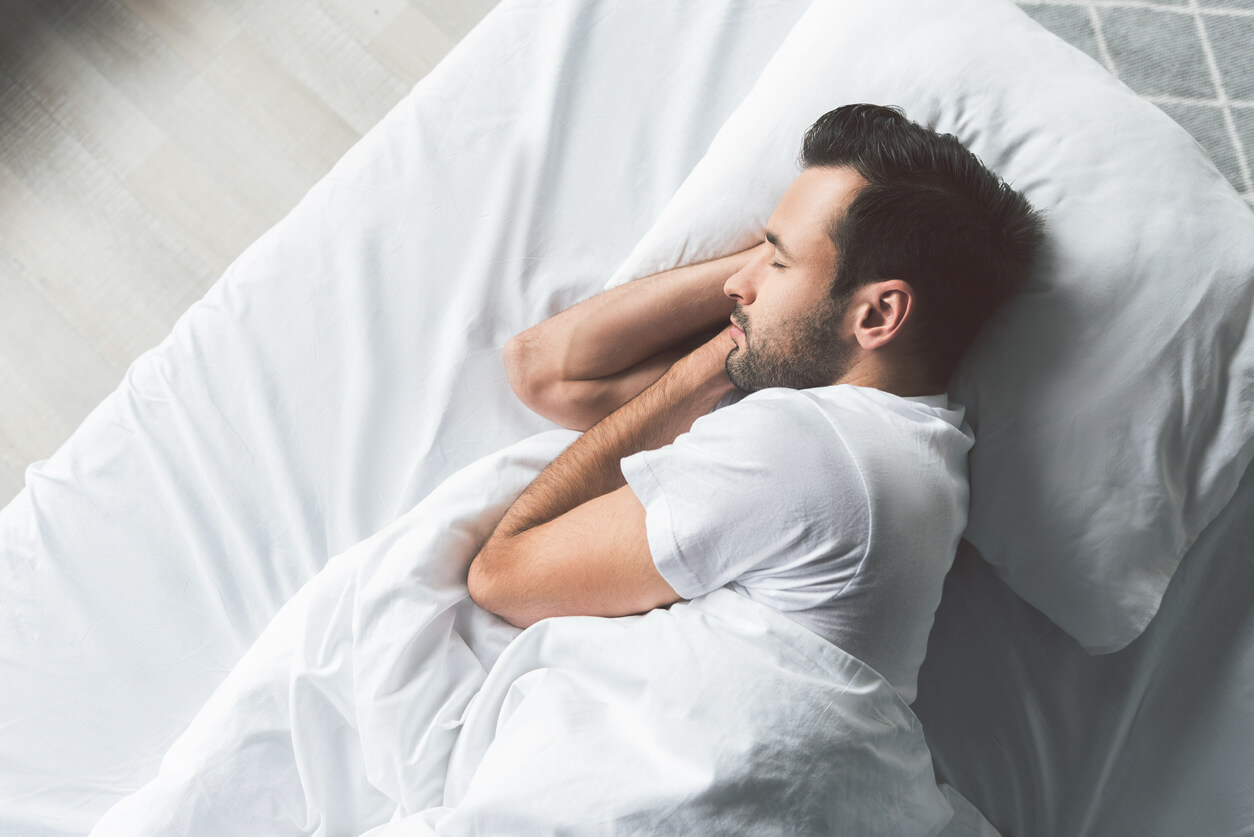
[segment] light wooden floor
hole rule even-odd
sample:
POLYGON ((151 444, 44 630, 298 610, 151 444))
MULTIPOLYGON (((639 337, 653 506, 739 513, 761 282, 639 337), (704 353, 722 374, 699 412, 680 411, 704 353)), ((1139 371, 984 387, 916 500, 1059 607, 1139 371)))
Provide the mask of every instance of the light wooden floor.
POLYGON ((50 455, 119 382, 130 362, 166 337, 178 316, 212 284, 239 253, 282 217, 351 145, 413 87, 498 1, 490 0, 0 0, 0 507, 20 491, 26 465, 50 455))

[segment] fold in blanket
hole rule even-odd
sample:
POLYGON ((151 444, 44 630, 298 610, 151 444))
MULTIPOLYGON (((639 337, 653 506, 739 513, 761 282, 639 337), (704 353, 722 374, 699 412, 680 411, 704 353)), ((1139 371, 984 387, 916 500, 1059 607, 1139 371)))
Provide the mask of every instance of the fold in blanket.
POLYGON ((464 585, 469 562, 513 499, 577 434, 556 430, 524 441, 457 472, 408 514, 336 557, 284 607, 167 754, 156 778, 109 810, 92 835, 276 835, 649 834, 938 834, 954 813, 937 786, 919 722, 885 680, 869 667, 786 618, 725 589, 643 615, 611 619, 582 617, 548 618, 522 632, 470 602, 464 585))

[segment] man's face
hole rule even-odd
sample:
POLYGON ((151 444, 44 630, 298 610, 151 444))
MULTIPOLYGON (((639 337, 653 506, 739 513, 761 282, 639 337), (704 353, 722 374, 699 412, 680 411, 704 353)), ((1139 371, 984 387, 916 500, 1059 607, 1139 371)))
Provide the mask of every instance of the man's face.
POLYGON ((769 242, 748 265, 728 279, 723 290, 737 303, 731 317, 743 333, 731 332, 736 346, 729 354, 725 366, 732 383, 747 393, 770 387, 807 388, 832 384, 849 368, 854 356, 855 340, 844 324, 847 306, 838 307, 829 294, 837 263, 835 247, 827 232, 828 219, 842 214, 866 181, 850 168, 810 168, 802 172, 790 185, 768 221, 766 235, 769 242))

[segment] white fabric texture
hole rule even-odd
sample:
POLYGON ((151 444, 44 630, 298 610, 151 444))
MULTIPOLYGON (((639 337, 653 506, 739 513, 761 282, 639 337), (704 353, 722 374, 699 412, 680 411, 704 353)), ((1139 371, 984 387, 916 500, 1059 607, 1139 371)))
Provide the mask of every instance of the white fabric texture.
POLYGON ((505 379, 500 352, 509 337, 599 289, 688 173, 807 4, 807 0, 717 0, 707 3, 503 0, 383 120, 346 153, 290 214, 245 251, 214 286, 178 320, 167 339, 132 363, 125 378, 51 458, 27 469, 25 489, 0 515, 0 835, 81 837, 113 802, 153 777, 166 750, 278 610, 328 560, 411 509, 450 473, 483 455, 552 426, 520 405, 505 379))
MULTIPOLYGON (((28 468, 26 489, 0 515, 0 835, 82 837, 115 802, 154 779, 166 753, 276 613, 327 561, 411 510, 450 474, 480 457, 552 426, 520 407, 505 381, 499 353, 509 336, 597 291, 659 215, 808 5, 808 0, 504 1, 282 221, 248 250, 49 460, 28 468)), ((1018 597, 964 544, 946 583, 912 709, 921 718, 939 777, 976 804, 1003 833, 1034 837, 1164 833, 1248 837, 1253 820, 1254 726, 1248 693, 1254 678, 1254 474, 1247 473, 1240 492, 1190 549, 1148 629, 1124 651, 1095 658, 1018 597)), ((1013 102, 993 100, 958 79, 939 111, 963 110, 997 158, 1015 157, 1023 136, 992 131, 1002 117, 1019 119, 1058 84, 1079 103, 1100 80, 1077 78, 1069 69, 1088 61, 1039 30, 1010 25, 975 40, 960 33, 993 21, 956 2, 918 17, 931 34, 894 49, 913 23, 894 19, 890 39, 846 48, 876 51, 856 72, 904 63, 918 84, 945 67, 952 40, 973 60, 1003 42, 1032 66, 1007 62, 1005 75, 1037 80, 1013 102), (1003 116, 981 117, 981 100, 1003 116)), ((1142 208, 1105 203, 1092 225, 1126 233, 1142 208)), ((1084 159, 1094 182, 1123 167, 1122 148, 1084 159)), ((1211 183, 1211 168, 1192 157, 1178 177, 1211 183)), ((729 196, 709 204, 709 221, 740 209, 729 196)), ((1079 307, 1057 326, 1098 328, 1079 307)), ((1208 333, 1205 317, 1181 326, 1180 340, 1208 333)), ((1215 232, 1220 262, 1232 248, 1221 221, 1215 232)), ((1212 270, 1211 252, 1200 251, 1195 265, 1200 281, 1212 270)), ((241 778, 241 797, 277 777, 241 778)), ((998 430, 986 413, 975 452, 998 430)), ((1165 156, 1145 169, 1157 175, 1180 161, 1165 156)), ((369 803, 349 794, 336 803, 355 811, 369 803)), ((320 638, 306 635, 304 648, 315 659, 320 638)), ((398 739, 413 735, 398 708, 398 739)), ((370 739, 387 745, 390 731, 379 725, 370 739)), ((336 708, 323 706, 305 716, 331 718, 336 708)), ((1104 119, 1086 111, 1059 123, 1104 119)), ((1075 143, 1059 140, 1059 153, 1074 157, 1075 143)))
POLYGON ((560 429, 526 440, 455 473, 415 508, 379 533, 337 556, 283 608, 166 756, 156 779, 115 806, 91 832, 92 837, 217 837, 237 834, 296 835, 663 834, 832 834, 937 835, 954 816, 951 804, 937 785, 920 725, 887 682, 870 668, 769 609, 722 588, 689 603, 620 619, 573 617, 543 620, 522 633, 468 600, 465 583, 469 563, 510 502, 578 434, 560 429))
POLYGON ((907 703, 913 702, 934 614, 965 523, 968 503, 967 456, 972 440, 960 407, 951 408, 946 397, 909 399, 864 386, 841 385, 801 390, 766 388, 699 419, 670 445, 624 458, 620 466, 629 485, 645 507, 649 548, 657 570, 682 597, 693 598, 723 586, 774 609, 867 664, 887 679, 907 703))
POLYGON ((971 517, 966 537, 1009 585, 1094 653, 1110 653, 1135 640, 1152 618, 1183 553, 1230 499, 1254 452, 1254 215, 1187 133, 1089 59, 1003 0, 818 0, 807 11, 687 180, 608 285, 737 250, 760 241, 766 220, 796 172, 801 136, 820 115, 844 103, 865 102, 901 106, 909 118, 954 135, 1047 215, 1048 243, 1028 288, 999 312, 969 352, 949 387, 980 439, 971 456, 971 517))

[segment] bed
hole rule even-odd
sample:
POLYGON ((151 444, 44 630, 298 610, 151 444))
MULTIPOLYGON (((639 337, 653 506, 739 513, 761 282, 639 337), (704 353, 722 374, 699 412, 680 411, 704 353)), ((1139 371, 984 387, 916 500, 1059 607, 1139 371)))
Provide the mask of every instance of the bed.
MULTIPOLYGON (((422 805, 403 771, 381 774, 373 750, 361 750, 363 782, 345 785, 348 762, 325 774, 206 776, 188 767, 229 723, 244 741, 263 741, 259 718, 355 718, 340 730, 354 742, 385 740, 404 707, 368 717, 341 706, 237 709, 278 651, 310 654, 301 673, 340 670, 330 637, 301 631, 335 623, 350 643, 374 611, 332 594, 403 553, 425 519, 442 523, 424 537, 456 535, 463 552, 521 481, 571 438, 517 403, 505 378, 500 352, 509 336, 610 284, 737 249, 757 235, 795 155, 798 122, 847 101, 892 99, 914 118, 949 127, 1055 217, 1054 242, 1036 283, 979 344, 954 385, 979 421, 972 463, 973 523, 948 579, 911 714, 926 740, 933 791, 915 834, 1254 835, 1254 610, 1246 592, 1254 581, 1254 481, 1245 471, 1254 450, 1254 350, 1247 339, 1254 274, 1254 216, 1180 129, 1005 1, 963 0, 951 4, 724 0, 701 4, 504 1, 277 225, 243 253, 51 459, 28 468, 25 489, 1 514, 0 833, 53 837, 151 823, 152 833, 177 833, 173 823, 210 829, 221 805, 195 823, 147 805, 162 789, 207 786, 243 793, 292 781, 305 798, 257 792, 255 809, 286 819, 293 834, 457 833, 447 821, 405 819, 422 805), (1085 313, 1119 300, 1118 267, 1096 239, 1120 242, 1141 283, 1109 330, 1145 323, 1114 368, 1093 366, 1109 348, 1085 313), (1129 150, 1113 155, 1085 131, 1105 119, 1129 150), (987 474, 1063 468, 1055 482, 1022 477, 1009 489, 987 474), (1039 122, 1064 106, 1054 137, 1039 122), (966 35, 978 18, 998 39, 966 35), (1038 418, 1063 404, 1061 425, 1038 418), (1064 248, 1072 233, 1092 247, 1064 248)), ((515 638, 452 608, 447 614, 475 659, 496 661, 515 638)), ((526 706, 527 689, 503 689, 497 707, 526 706)), ((476 771, 453 760, 447 774, 470 787, 476 771)), ((708 607, 720 618, 741 605, 720 595, 708 607)))

